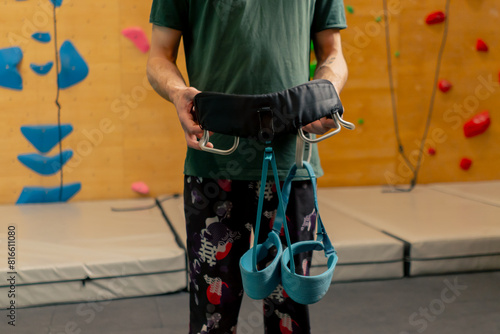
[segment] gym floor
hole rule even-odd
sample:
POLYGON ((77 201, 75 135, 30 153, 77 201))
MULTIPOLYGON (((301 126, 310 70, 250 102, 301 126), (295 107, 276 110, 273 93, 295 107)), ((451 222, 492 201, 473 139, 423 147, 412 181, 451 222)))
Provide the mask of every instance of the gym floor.
MULTIPOLYGON (((411 334, 415 333, 438 334, 490 334, 500 333, 500 272, 491 272, 407 278, 395 280, 345 283, 337 283, 332 286, 324 299, 310 307, 312 326, 312 333, 317 334, 411 334)), ((0 333, 35 334, 187 334, 188 294, 184 292, 174 294, 100 302, 94 302, 17 309, 16 327, 7 326, 6 310, 0 311, 1 320, 0 333)), ((261 310, 263 303, 245 298, 240 314, 238 334, 263 333, 261 310)))

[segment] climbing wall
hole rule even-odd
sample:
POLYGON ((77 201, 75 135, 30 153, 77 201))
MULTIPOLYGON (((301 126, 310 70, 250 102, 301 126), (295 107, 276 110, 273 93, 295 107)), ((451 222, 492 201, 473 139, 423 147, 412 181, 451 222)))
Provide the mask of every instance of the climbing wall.
MULTIPOLYGON (((383 175, 385 171, 392 171, 394 167, 395 151, 395 140, 392 128, 390 109, 391 98, 386 66, 384 28, 380 20, 383 13, 381 1, 361 0, 357 1, 345 1, 348 28, 341 33, 343 44, 343 50, 349 70, 349 78, 346 86, 341 94, 341 98, 345 107, 345 119, 354 123, 357 127, 355 131, 343 131, 335 138, 319 144, 325 175, 319 181, 320 186, 350 185, 359 184, 379 184, 384 182, 383 175), (368 36, 366 31, 375 26, 375 31, 368 36)), ((391 32, 397 39, 398 33, 398 25, 393 18, 390 27, 391 32)))
MULTIPOLYGON (((500 2, 492 0, 477 1, 459 0, 452 1, 449 10, 447 36, 438 77, 449 81, 453 85, 446 94, 437 89, 427 137, 425 141, 418 179, 419 183, 500 179, 500 151, 495 147, 500 138, 500 105, 499 66, 500 39, 496 31, 496 23, 500 18, 500 2), (489 110, 491 124, 483 134, 468 138, 464 134, 464 126, 471 118, 485 110, 489 110), (488 45, 488 51, 475 49, 479 38, 488 45), (473 161, 468 170, 462 169, 460 165, 463 158, 473 161)), ((346 118, 357 124, 357 130, 353 132, 344 131, 338 138, 321 144, 322 160, 327 174, 319 181, 322 186, 376 184, 408 184, 414 176, 398 152, 392 108, 386 54, 385 24, 382 0, 345 0, 349 28, 343 33, 344 51, 350 70, 348 83, 341 96, 346 109, 346 118)), ((396 107, 400 137, 406 155, 414 167, 417 163, 430 105, 439 51, 445 29, 445 22, 427 24, 426 19, 439 11, 445 11, 446 1, 414 1, 410 0, 394 1, 387 0, 387 7, 396 107)))
MULTIPOLYGON (((58 49, 67 41, 72 43, 88 67, 88 75, 78 83, 60 90, 59 101, 61 106, 60 121, 62 125, 71 125, 72 131, 62 141, 62 151, 72 151, 72 157, 65 163, 62 175, 64 184, 82 184, 75 196, 75 200, 129 197, 137 196, 130 187, 133 182, 142 181, 149 185, 152 194, 177 191, 181 188, 182 159, 185 150, 182 133, 178 125, 174 108, 155 94, 146 79, 147 50, 136 47, 137 33, 143 31, 149 41, 151 28, 148 22, 151 1, 139 4, 134 1, 109 1, 105 2, 64 0, 56 10, 58 49)), ((2 108, 0 127, 0 142, 3 148, 0 154, 0 164, 4 172, 0 176, 1 185, 0 202, 11 203, 18 201, 24 187, 42 187, 59 189, 61 182, 61 172, 43 175, 22 163, 18 157, 25 160, 38 160, 56 157, 58 162, 59 146, 54 146, 49 152, 41 153, 21 132, 21 127, 47 125, 58 126, 58 109, 55 103, 57 91, 57 74, 55 66, 45 75, 39 75, 30 68, 30 64, 44 64, 55 61, 53 6, 51 0, 1 2, 0 7, 2 22, 0 29, 0 48, 20 47, 24 56, 18 67, 22 82, 22 90, 0 87, 0 104, 2 108), (36 40, 31 35, 47 31, 52 39, 47 43, 36 40)), ((79 70, 60 53, 61 67, 69 62, 69 70, 79 70)))
MULTIPOLYGON (((146 79, 147 43, 152 32, 148 20, 151 1, 113 0, 104 2, 67 0, 56 0, 57 37, 54 33, 53 1, 49 0, 1 1, 0 50, 0 62, 0 145, 1 186, 0 203, 14 203, 20 199, 44 201, 71 198, 77 200, 137 197, 131 186, 136 181, 136 190, 155 195, 181 191, 185 144, 174 108, 154 93, 146 79), (55 102, 58 90, 57 64, 59 68, 59 92, 60 114, 55 102), (40 145, 51 147, 47 152, 40 151, 40 145), (67 191, 61 192, 61 185, 68 186, 67 191)), ((458 0, 451 3, 446 21, 426 25, 426 17, 437 11, 445 11, 445 1, 388 0, 385 20, 382 0, 345 0, 349 28, 342 32, 344 51, 350 71, 348 83, 341 95, 346 111, 346 119, 357 124, 356 132, 343 131, 339 136, 320 145, 325 176, 320 180, 321 186, 385 184, 407 184, 414 176, 399 154, 391 100, 394 98, 401 144, 412 165, 416 165, 431 103, 440 45, 448 22, 447 36, 438 79, 448 81, 452 87, 445 93, 437 88, 421 162, 418 183, 500 179, 500 151, 495 147, 500 135, 499 37, 495 32, 500 13, 500 4, 493 0, 458 0), (392 96, 389 82, 385 27, 388 21, 394 89, 392 96), (479 113, 479 119, 466 123, 479 113)), ((181 71, 186 74, 182 48, 178 59, 181 71)))

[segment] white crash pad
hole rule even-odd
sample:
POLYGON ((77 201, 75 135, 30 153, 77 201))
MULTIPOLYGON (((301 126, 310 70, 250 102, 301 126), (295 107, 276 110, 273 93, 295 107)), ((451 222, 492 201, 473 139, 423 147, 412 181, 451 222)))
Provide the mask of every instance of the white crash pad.
POLYGON ((444 183, 428 185, 431 189, 445 193, 457 196, 500 207, 500 181, 486 181, 482 182, 444 183))
MULTIPOLYGON (((319 209, 326 228, 339 255, 339 262, 335 270, 333 281, 346 281, 380 279, 398 278, 403 276, 403 243, 382 233, 375 229, 362 224, 350 217, 327 206, 323 206, 319 209)), ((162 196, 158 199, 169 220, 183 242, 185 248, 186 234, 184 212, 182 198, 172 198, 168 196, 162 196)), ((311 274, 318 274, 326 269, 326 260, 322 252, 315 252, 312 263, 311 274)))
POLYGON ((418 186, 411 192, 383 193, 381 187, 325 188, 319 189, 320 202, 338 210, 370 226, 399 239, 407 243, 406 261, 409 266, 408 275, 433 274, 500 269, 500 208, 436 191, 423 186, 418 186))
POLYGON ((177 196, 166 195, 158 197, 157 201, 160 203, 162 209, 165 214, 166 218, 174 231, 174 233, 178 235, 178 240, 183 248, 186 249, 187 234, 186 229, 184 210, 184 204, 182 196, 177 196))
MULTIPOLYGON (((160 210, 153 200, 138 200, 105 201, 13 206, 8 205, 0 206, 0 244, 5 245, 8 226, 13 225, 16 229, 16 283, 23 293, 17 295, 17 307, 89 300, 96 300, 166 293, 180 290, 186 287, 186 271, 184 251, 176 244, 174 236, 164 219, 160 210), (111 207, 118 208, 151 207, 149 209, 136 211, 112 212, 111 207)), ((10 271, 7 267, 6 252, 0 252, 0 271, 5 272, 10 271)), ((0 294, 6 295, 7 284, 0 283, 0 294)), ((0 306, 4 307, 7 299, 0 299, 0 306)))
MULTIPOLYGON (((320 204, 320 213, 327 232, 338 254, 339 259, 334 273, 333 282, 382 279, 400 278, 404 276, 404 243, 361 223, 355 219, 325 204, 320 204)), ((318 274, 326 269, 326 259, 323 252, 313 252, 311 274, 318 274)))

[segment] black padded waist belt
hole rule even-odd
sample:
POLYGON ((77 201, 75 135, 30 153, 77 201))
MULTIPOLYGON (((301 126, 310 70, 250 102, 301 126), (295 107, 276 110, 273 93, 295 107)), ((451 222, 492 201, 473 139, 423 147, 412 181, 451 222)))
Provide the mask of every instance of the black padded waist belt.
POLYGON ((202 129, 217 133, 240 137, 257 137, 270 142, 276 135, 287 134, 297 134, 297 130, 303 126, 324 117, 331 117, 334 113, 343 114, 343 108, 333 84, 329 81, 320 79, 308 82, 280 92, 258 95, 238 95, 209 92, 202 92, 195 96, 194 105, 197 119, 202 129))

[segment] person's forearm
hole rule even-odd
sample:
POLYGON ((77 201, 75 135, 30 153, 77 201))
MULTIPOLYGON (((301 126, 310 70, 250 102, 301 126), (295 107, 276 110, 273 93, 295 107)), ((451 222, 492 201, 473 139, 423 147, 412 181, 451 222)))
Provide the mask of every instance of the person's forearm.
POLYGON ((325 79, 331 81, 336 89, 338 94, 342 91, 348 76, 348 72, 347 65, 343 56, 341 52, 337 52, 326 57, 318 61, 317 68, 313 79, 325 79))
POLYGON ((182 89, 186 89, 186 84, 175 62, 161 57, 153 57, 148 60, 147 69, 147 73, 148 79, 155 91, 164 98, 169 101, 174 103, 179 93, 182 89))

